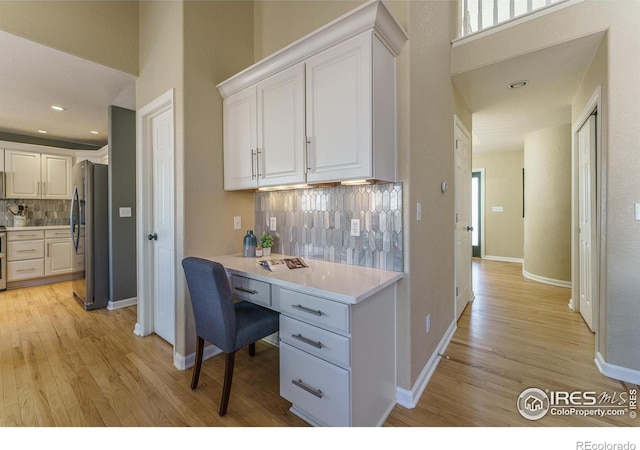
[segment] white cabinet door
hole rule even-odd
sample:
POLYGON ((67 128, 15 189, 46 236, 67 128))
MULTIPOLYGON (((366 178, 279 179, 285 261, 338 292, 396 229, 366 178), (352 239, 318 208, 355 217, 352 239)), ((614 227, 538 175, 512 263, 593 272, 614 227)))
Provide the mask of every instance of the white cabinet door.
POLYGON ((41 190, 43 199, 70 199, 72 192, 72 177, 71 173, 72 167, 72 158, 69 156, 53 155, 41 154, 41 172, 42 188, 41 190))
POLYGON ((306 64, 306 117, 307 135, 310 142, 310 169, 307 175, 308 182, 338 181, 372 177, 373 172, 372 151, 372 34, 364 33, 331 48, 309 59, 306 64))
POLYGON ((67 237, 66 239, 47 239, 45 243, 46 250, 45 259, 45 276, 53 275, 72 272, 73 263, 72 262, 72 241, 67 237))
POLYGON ((223 128, 224 152, 224 189, 229 190, 256 188, 258 183, 256 162, 257 156, 257 137, 256 118, 257 114, 256 101, 256 87, 250 87, 226 98, 223 105, 223 115, 224 119, 223 128))
POLYGON ((288 184, 300 184, 305 182, 305 149, 306 145, 304 116, 305 94, 304 83, 305 79, 304 65, 299 65, 283 71, 259 84, 257 90, 258 167, 257 172, 259 186, 274 186, 288 184))
POLYGON ((40 169, 40 153, 34 153, 11 150, 5 150, 5 157, 6 183, 6 198, 16 198, 21 199, 40 198, 40 180, 41 176, 40 169))

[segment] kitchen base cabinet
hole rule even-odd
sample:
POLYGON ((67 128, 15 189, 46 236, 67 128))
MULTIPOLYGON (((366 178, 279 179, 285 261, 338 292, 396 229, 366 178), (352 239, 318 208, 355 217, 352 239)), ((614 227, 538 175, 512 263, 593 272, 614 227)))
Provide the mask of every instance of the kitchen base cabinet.
POLYGON ((281 313, 280 334, 280 385, 281 395, 292 403, 291 412, 315 426, 382 426, 396 402, 395 335, 395 285, 391 285, 361 302, 350 305, 272 285, 272 306, 281 313))

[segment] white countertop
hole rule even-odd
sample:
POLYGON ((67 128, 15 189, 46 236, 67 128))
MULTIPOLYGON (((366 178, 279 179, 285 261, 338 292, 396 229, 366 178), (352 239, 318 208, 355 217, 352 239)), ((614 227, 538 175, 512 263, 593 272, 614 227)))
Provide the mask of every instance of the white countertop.
POLYGON ((232 274, 243 275, 265 282, 344 303, 355 304, 391 285, 404 277, 404 273, 336 263, 318 260, 303 258, 309 267, 279 272, 273 272, 257 264, 258 260, 287 258, 291 256, 273 254, 268 257, 255 258, 251 257, 243 257, 239 254, 207 258, 221 264, 232 274))
POLYGON ((22 231, 43 230, 47 230, 66 229, 70 229, 70 225, 52 225, 50 226, 31 226, 15 227, 11 227, 7 226, 6 229, 8 231, 22 231))

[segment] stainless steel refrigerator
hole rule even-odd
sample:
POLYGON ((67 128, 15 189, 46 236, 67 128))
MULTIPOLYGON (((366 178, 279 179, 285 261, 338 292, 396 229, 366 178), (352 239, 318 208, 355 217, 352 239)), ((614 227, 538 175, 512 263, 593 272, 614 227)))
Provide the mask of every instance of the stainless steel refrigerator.
POLYGON ((86 310, 96 309, 106 307, 109 299, 108 195, 108 165, 96 164, 86 160, 76 164, 73 169, 73 191, 70 216, 70 222, 74 253, 73 258, 74 267, 80 268, 84 267, 83 277, 73 280, 73 294, 86 310))

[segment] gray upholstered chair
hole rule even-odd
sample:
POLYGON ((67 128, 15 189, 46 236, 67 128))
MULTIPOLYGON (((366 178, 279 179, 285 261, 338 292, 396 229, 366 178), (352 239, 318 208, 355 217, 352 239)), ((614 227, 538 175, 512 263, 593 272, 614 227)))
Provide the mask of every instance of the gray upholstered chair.
POLYGON ((203 348, 205 340, 220 348, 226 355, 224 383, 219 413, 221 417, 226 414, 232 381, 236 351, 248 345, 250 356, 254 356, 256 341, 276 332, 279 328, 279 313, 246 301, 234 302, 225 269, 221 264, 196 257, 188 257, 182 260, 194 314, 197 338, 196 357, 192 378, 191 388, 196 390, 202 363, 203 348))

